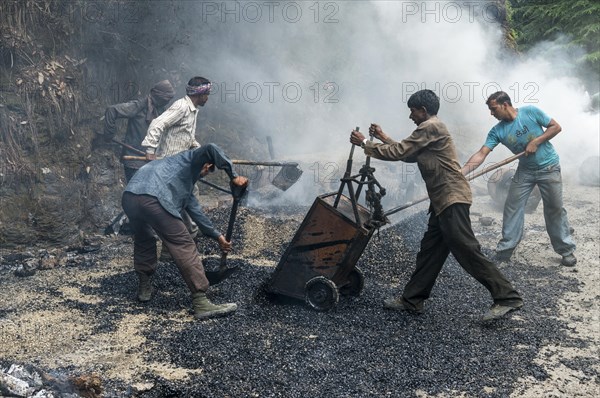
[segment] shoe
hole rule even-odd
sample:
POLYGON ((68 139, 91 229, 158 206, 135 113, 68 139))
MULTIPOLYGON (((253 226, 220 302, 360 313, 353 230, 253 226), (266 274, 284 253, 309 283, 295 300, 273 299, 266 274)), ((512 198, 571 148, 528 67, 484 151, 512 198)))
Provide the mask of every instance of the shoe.
POLYGON ((496 253, 491 261, 495 262, 497 264, 503 263, 505 262, 509 262, 512 255, 512 252, 501 251, 496 253))
POLYGON ((233 303, 229 303, 217 305, 209 301, 204 292, 198 292, 192 295, 192 304, 194 312, 194 317, 201 320, 206 319, 222 316, 235 312, 237 308, 237 304, 233 303))
POLYGON ((403 299, 401 298, 392 298, 384 300, 384 308, 386 309, 400 311, 405 311, 410 313, 419 314, 423 313, 423 309, 414 309, 407 307, 403 299))
POLYGON ((139 282, 138 286, 137 295, 139 302, 149 302, 154 292, 154 288, 152 284, 152 277, 142 273, 138 273, 139 282))
POLYGON ((568 267, 572 267, 576 265, 577 261, 576 257, 572 254, 568 254, 570 255, 564 256, 562 257, 561 264, 564 266, 568 267))
POLYGON ((512 311, 519 310, 522 306, 522 304, 516 307, 507 306, 495 304, 483 315, 482 320, 486 322, 504 317, 507 314, 512 311))

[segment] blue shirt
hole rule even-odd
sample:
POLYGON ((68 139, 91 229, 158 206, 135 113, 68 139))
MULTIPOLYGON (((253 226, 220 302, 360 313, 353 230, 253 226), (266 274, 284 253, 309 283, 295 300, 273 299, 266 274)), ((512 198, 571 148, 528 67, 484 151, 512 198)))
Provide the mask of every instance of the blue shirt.
MULTIPOLYGON (((534 106, 525 106, 517 109, 517 117, 511 122, 501 121, 492 128, 488 134, 486 141, 484 145, 492 150, 500 143, 504 144, 509 150, 515 154, 523 152, 530 141, 540 136, 545 132, 542 127, 546 128, 552 119, 541 110, 534 106)), ((537 151, 533 154, 519 158, 519 167, 523 167, 530 170, 536 170, 559 164, 559 157, 553 146, 548 140, 539 145, 537 151)))
POLYGON ((134 175, 124 190, 139 195, 149 195, 157 198, 162 207, 175 217, 181 219, 181 211, 186 210, 189 215, 198 226, 201 232, 205 235, 217 239, 220 235, 203 211, 194 194, 193 189, 203 165, 207 163, 213 164, 218 168, 224 170, 232 180, 238 175, 233 171, 232 164, 219 147, 213 144, 208 144, 198 149, 186 151, 160 160, 155 160, 141 167, 134 175))

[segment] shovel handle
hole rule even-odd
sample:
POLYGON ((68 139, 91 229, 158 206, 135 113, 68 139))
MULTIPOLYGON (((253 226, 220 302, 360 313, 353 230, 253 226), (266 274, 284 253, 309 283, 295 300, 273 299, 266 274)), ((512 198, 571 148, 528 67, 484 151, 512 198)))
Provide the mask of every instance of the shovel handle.
POLYGON ((512 162, 517 159, 521 157, 526 153, 522 152, 501 161, 485 168, 482 170, 476 173, 469 175, 466 176, 467 180, 470 181, 483 175, 489 172, 505 165, 512 162))
MULTIPOLYGON (((467 181, 470 181, 483 175, 491 171, 499 168, 519 158, 525 154, 525 151, 517 154, 485 168, 479 172, 466 176, 467 181)), ((401 206, 391 209, 383 214, 386 216, 393 214, 429 199, 430 197, 426 196, 420 198, 401 206)))
POLYGON ((298 163, 294 162, 287 162, 265 161, 252 161, 246 160, 234 159, 230 161, 234 164, 242 165, 265 166, 282 166, 280 167, 287 166, 298 166, 298 163))
MULTIPOLYGON (((145 152, 134 147, 118 140, 114 138, 112 138, 112 141, 132 151, 141 155, 145 155, 145 152)), ((135 159, 130 159, 133 160, 137 160, 135 159)))
MULTIPOLYGON (((241 165, 267 166, 282 166, 280 167, 287 166, 298 166, 298 163, 294 162, 269 162, 255 161, 241 160, 235 159, 230 161, 234 164, 241 165)), ((146 156, 138 156, 126 155, 121 158, 124 160, 146 160, 146 156)))
MULTIPOLYGON (((225 238, 228 242, 232 239, 234 225, 239 204, 242 198, 246 191, 246 186, 237 186, 233 184, 230 184, 232 192, 233 198, 233 202, 230 214, 227 231, 226 232, 225 238)), ((223 272, 227 267, 226 262, 227 254, 226 252, 222 252, 221 257, 220 268, 223 272)))
POLYGON ((144 156, 138 156, 126 155, 121 157, 123 158, 121 159, 126 160, 142 160, 146 161, 148 159, 144 156))

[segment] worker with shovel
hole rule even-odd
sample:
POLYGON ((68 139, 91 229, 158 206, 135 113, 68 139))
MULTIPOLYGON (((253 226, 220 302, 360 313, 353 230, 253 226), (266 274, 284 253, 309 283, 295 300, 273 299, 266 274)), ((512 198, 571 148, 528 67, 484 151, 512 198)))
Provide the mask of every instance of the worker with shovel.
POLYGON ((359 131, 353 131, 350 138, 351 144, 363 146, 365 154, 378 159, 395 161, 416 162, 425 182, 430 201, 430 216, 427 229, 421 241, 421 247, 416 259, 416 268, 405 288, 401 297, 385 300, 384 305, 387 309, 419 313, 423 312, 424 302, 429 297, 438 275, 449 254, 452 253, 460 265, 489 291, 493 299, 494 303, 484 315, 482 320, 487 321, 502 317, 511 311, 521 308, 523 304, 521 297, 495 265, 481 253, 479 244, 472 230, 469 214, 472 196, 469 184, 461 171, 453 141, 445 125, 438 119, 439 99, 432 90, 420 90, 409 97, 410 118, 417 125, 417 129, 407 138, 400 142, 395 141, 385 134, 378 125, 372 124, 369 131, 371 135, 381 140, 383 144, 370 142, 359 131))
POLYGON ((190 79, 186 87, 186 95, 182 98, 176 101, 162 114, 151 123, 142 144, 146 151, 149 160, 173 155, 185 150, 194 149, 201 146, 195 138, 196 124, 199 107, 203 107, 208 100, 212 85, 208 79, 199 76, 190 79))
POLYGON ((562 191, 562 181, 559 157, 550 141, 555 136, 562 130, 561 126, 537 107, 529 106, 514 108, 507 93, 501 91, 491 94, 486 103, 491 114, 500 121, 489 132, 484 146, 467 161, 462 170, 466 174, 476 169, 500 142, 514 153, 525 151, 525 157, 520 158, 518 168, 511 182, 503 213, 502 239, 498 242, 496 250, 496 261, 501 262, 508 261, 523 235, 525 207, 528 199, 535 186, 539 187, 543 203, 546 227, 553 249, 562 257, 561 265, 571 267, 578 263, 574 253, 576 246, 571 234, 566 211, 563 206, 562 191))
MULTIPOLYGON (((174 96, 175 92, 171 83, 166 79, 155 84, 148 95, 127 102, 107 106, 104 117, 104 129, 102 137, 106 143, 116 142, 122 146, 121 157, 121 163, 123 164, 125 180, 128 183, 132 177, 146 162, 142 160, 127 159, 127 157, 137 153, 142 149, 141 144, 146 134, 150 123, 164 111, 167 104, 174 96), (127 119, 127 126, 123 142, 116 139, 118 119, 127 119)), ((105 230, 107 234, 115 232, 130 233, 129 223, 122 220, 124 213, 119 213, 105 230)))
MULTIPOLYGON (((161 159, 165 157, 174 155, 184 151, 201 147, 195 136, 196 124, 199 108, 206 104, 212 85, 210 81, 203 77, 197 76, 190 79, 186 87, 186 95, 172 104, 169 108, 151 123, 141 144, 145 148, 147 160, 161 159)), ((198 228, 185 211, 182 215, 184 222, 192 235, 197 235, 198 228)), ((165 260, 169 258, 168 254, 163 251, 165 260)), ((196 187, 195 194, 199 195, 196 187)))
MULTIPOLYGON (((168 80, 164 80, 154 85, 148 95, 128 102, 108 106, 105 112, 103 137, 106 142, 113 141, 117 131, 117 119, 127 119, 127 125, 124 140, 124 145, 122 149, 122 156, 133 155, 138 154, 128 147, 132 147, 142 151, 142 142, 146 135, 149 126, 153 120, 163 113, 165 107, 175 94, 174 88, 168 80)), ((127 160, 122 157, 121 162, 123 163, 126 182, 128 182, 136 171, 146 163, 144 161, 136 160, 127 160)))
POLYGON ((203 212, 193 192, 197 180, 216 167, 226 172, 231 180, 233 186, 242 187, 248 184, 247 177, 237 176, 233 169, 232 164, 219 147, 213 144, 208 144, 200 148, 183 152, 163 159, 151 162, 141 168, 133 177, 127 186, 123 195, 122 204, 134 231, 134 267, 139 278, 138 297, 139 301, 149 301, 153 292, 152 278, 157 266, 156 241, 153 234, 153 229, 168 248, 180 272, 192 294, 194 316, 199 320, 227 314, 234 312, 238 306, 234 303, 217 305, 210 302, 206 296, 209 285, 195 242, 182 221, 181 213, 185 210, 201 229, 202 233, 217 240, 222 251, 226 253, 231 250, 232 244, 222 234, 217 231, 203 212))

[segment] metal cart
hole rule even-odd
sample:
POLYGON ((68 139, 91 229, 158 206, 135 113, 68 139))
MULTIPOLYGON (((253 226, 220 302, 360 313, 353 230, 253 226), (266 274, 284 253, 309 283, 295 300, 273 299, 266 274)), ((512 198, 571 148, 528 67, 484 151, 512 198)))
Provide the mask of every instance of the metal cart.
MULTIPOLYGON (((389 222, 388 216, 427 200, 426 196, 384 212, 381 205, 381 198, 385 195, 385 191, 373 176, 375 169, 371 167, 369 156, 357 175, 351 176, 352 162, 354 146, 352 146, 345 173, 338 191, 317 197, 279 262, 267 286, 267 292, 279 294, 305 300, 308 305, 317 310, 324 311, 332 309, 338 302, 340 293, 344 295, 359 295, 364 287, 364 278, 360 269, 355 266, 376 229, 389 222), (366 185, 365 200, 367 208, 358 204, 361 190, 366 185), (344 188, 348 189, 348 195, 343 194, 344 188)), ((509 163, 523 156, 524 151, 466 177, 469 181, 509 163)))
POLYGON ((358 296, 364 287, 364 277, 360 269, 355 266, 375 230, 387 222, 380 203, 381 197, 385 195, 385 189, 380 186, 372 174, 376 170, 371 167, 369 158, 358 174, 351 177, 353 146, 347 164, 347 168, 338 192, 329 193, 317 197, 279 262, 267 287, 268 292, 305 300, 308 305, 317 310, 322 311, 330 310, 337 304, 340 294, 358 296), (368 208, 357 204, 363 186, 367 187, 365 197, 368 208), (345 187, 348 191, 348 196, 343 193, 345 187))

